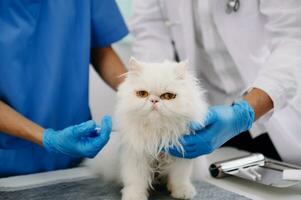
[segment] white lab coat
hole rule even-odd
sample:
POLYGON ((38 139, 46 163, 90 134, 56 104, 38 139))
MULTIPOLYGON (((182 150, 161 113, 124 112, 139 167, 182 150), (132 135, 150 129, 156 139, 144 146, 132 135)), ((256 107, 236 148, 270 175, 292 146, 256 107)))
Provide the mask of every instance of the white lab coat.
MULTIPOLYGON (((267 92, 274 102, 274 110, 266 115, 267 120, 261 120, 283 160, 301 165, 301 87, 300 83, 301 77, 301 0, 240 0, 240 7, 238 11, 229 14, 225 12, 228 0, 211 0, 211 10, 218 30, 229 52, 236 64, 246 88, 257 87, 267 92)), ((202 63, 198 63, 198 57, 196 47, 193 17, 192 0, 134 0, 134 13, 130 28, 134 36, 133 51, 135 56, 143 60, 156 61, 174 58, 174 49, 170 41, 175 42, 175 48, 181 60, 189 59, 191 65, 197 70, 201 67, 202 63)))

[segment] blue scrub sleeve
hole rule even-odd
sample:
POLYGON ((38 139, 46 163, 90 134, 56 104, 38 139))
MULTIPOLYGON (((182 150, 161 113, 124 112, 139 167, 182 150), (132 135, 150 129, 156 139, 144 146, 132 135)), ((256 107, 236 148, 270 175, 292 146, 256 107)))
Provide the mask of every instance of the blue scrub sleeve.
POLYGON ((92 42, 91 47, 105 47, 121 39, 128 34, 128 30, 124 20, 115 1, 116 0, 92 0, 92 42))

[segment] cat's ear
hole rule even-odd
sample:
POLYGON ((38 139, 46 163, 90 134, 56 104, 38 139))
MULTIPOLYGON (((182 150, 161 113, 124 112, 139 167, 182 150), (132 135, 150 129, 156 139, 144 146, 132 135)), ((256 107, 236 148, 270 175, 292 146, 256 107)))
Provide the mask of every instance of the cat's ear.
POLYGON ((141 64, 136 58, 132 57, 130 57, 129 64, 129 71, 136 72, 140 72, 141 70, 141 64))
POLYGON ((177 64, 175 72, 177 77, 177 78, 182 79, 184 79, 187 73, 188 67, 188 61, 186 60, 184 61, 182 61, 177 64))

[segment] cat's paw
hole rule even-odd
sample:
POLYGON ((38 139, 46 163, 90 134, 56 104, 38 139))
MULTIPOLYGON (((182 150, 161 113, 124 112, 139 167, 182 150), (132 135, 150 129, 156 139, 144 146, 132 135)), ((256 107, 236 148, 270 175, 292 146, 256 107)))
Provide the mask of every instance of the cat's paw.
POLYGON ((148 195, 147 191, 141 190, 141 188, 135 187, 124 187, 122 190, 122 200, 148 200, 148 195))
POLYGON ((168 185, 168 188, 171 193, 171 195, 173 198, 180 199, 191 199, 196 195, 196 191, 194 185, 190 183, 186 183, 184 184, 179 184, 175 185, 171 184, 168 185))

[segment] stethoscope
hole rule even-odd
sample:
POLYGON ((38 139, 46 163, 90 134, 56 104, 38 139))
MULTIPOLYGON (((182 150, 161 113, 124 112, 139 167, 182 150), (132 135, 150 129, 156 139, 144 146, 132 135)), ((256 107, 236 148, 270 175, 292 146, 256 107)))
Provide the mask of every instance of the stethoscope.
POLYGON ((237 12, 239 10, 240 6, 240 1, 238 0, 228 0, 226 7, 226 13, 229 14, 233 12, 237 12))
MULTIPOLYGON (((164 2, 163 4, 162 0, 157 0, 159 6, 160 12, 161 15, 163 19, 166 26, 170 28, 171 27, 175 25, 179 25, 181 23, 178 21, 173 21, 169 20, 164 11, 164 2)), ((239 10, 240 6, 240 0, 228 0, 225 7, 225 12, 228 14, 232 14, 230 13, 237 12, 239 10)))

